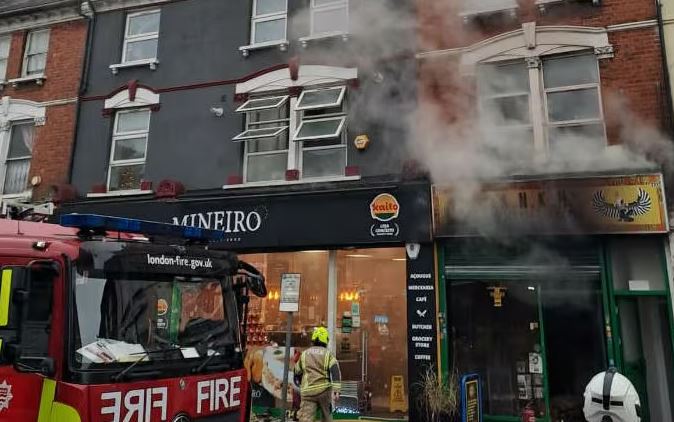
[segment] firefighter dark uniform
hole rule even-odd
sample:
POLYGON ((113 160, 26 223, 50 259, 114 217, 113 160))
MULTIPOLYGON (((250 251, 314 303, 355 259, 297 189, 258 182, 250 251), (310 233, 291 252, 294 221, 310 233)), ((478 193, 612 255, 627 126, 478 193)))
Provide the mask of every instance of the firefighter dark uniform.
POLYGON ((332 422, 332 409, 333 395, 338 396, 341 385, 341 375, 338 362, 331 352, 327 349, 328 339, 328 331, 323 327, 317 327, 312 334, 312 340, 313 346, 303 352, 294 369, 295 378, 300 387, 301 401, 299 415, 299 422, 313 422, 317 408, 321 408, 322 422, 332 422))

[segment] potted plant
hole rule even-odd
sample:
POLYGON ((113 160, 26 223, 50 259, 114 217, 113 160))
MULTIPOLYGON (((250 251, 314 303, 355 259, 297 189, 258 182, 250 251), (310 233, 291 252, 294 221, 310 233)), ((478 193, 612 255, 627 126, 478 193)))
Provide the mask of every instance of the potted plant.
POLYGON ((454 421, 458 415, 459 404, 458 379, 455 371, 451 371, 448 379, 441 379, 437 371, 433 366, 429 366, 423 374, 419 384, 419 394, 418 399, 426 415, 426 421, 431 422, 447 422, 454 421))

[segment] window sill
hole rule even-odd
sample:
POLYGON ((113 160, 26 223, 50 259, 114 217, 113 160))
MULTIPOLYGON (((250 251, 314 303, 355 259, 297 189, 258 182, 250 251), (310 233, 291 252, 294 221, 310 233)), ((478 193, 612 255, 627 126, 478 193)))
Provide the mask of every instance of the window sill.
POLYGON ((86 198, 116 197, 123 196, 145 195, 147 194, 151 194, 154 192, 151 190, 121 190, 117 191, 114 191, 102 193, 88 193, 86 198))
POLYGON ((349 41, 350 34, 346 32, 337 32, 325 33, 303 37, 299 38, 300 44, 301 42, 302 47, 306 48, 310 42, 328 39, 332 38, 341 37, 344 42, 349 41))
MULTIPOLYGON (((467 22, 471 19, 484 15, 488 15, 497 14, 501 13, 508 14, 513 18, 515 18, 519 5, 515 4, 510 7, 501 7, 489 9, 482 9, 466 10, 463 12, 459 13, 459 16, 463 18, 464 22, 467 22)), ((559 0, 552 0, 555 1, 561 1, 559 0)))
POLYGON ((284 52, 288 50, 289 44, 289 40, 278 40, 276 41, 271 41, 262 43, 258 43, 239 47, 239 51, 241 52, 244 57, 248 57, 251 51, 269 48, 278 47, 280 51, 284 52))
POLYGON ((238 189, 256 187, 269 187, 278 186, 297 185, 315 183, 331 182, 354 181, 361 180, 360 174, 355 176, 336 176, 313 178, 308 178, 300 180, 292 181, 281 180, 275 181, 251 182, 245 182, 240 184, 224 185, 222 189, 238 189))
POLYGON ((116 75, 119 71, 121 69, 136 67, 141 67, 148 66, 152 70, 156 70, 159 62, 155 57, 154 59, 150 59, 140 60, 110 65, 109 67, 113 75, 116 75))
POLYGON ((32 75, 19 78, 11 79, 7 80, 5 83, 10 85, 15 88, 22 84, 27 84, 34 83, 41 86, 44 82, 46 80, 46 76, 43 74, 35 74, 37 75, 32 75))
MULTIPOLYGON (((541 13, 544 13, 546 10, 546 6, 551 5, 565 3, 569 1, 570 0, 536 0, 535 3, 538 7, 541 13)), ((601 5, 601 0, 588 0, 585 2, 590 3, 592 3, 593 6, 597 6, 601 5)))

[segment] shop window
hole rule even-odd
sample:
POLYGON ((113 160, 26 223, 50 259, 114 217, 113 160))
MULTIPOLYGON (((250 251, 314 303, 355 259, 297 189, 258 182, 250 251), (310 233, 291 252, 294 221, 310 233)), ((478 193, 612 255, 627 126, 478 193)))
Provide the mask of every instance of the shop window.
POLYGON ((6 81, 7 64, 9 55, 11 40, 11 36, 4 36, 0 38, 0 82, 6 81))
MULTIPOLYGON (((402 376, 405 380, 405 391, 409 391, 407 381, 407 330, 400 327, 407 327, 406 265, 404 248, 382 248, 378 249, 355 249, 332 251, 308 251, 241 255, 243 259, 262 271, 266 276, 269 293, 265 299, 252 298, 247 326, 248 352, 244 363, 252 380, 254 409, 264 411, 281 406, 286 316, 279 311, 280 281, 283 273, 297 273, 301 274, 300 311, 294 314, 292 329, 291 369, 301 352, 310 345, 310 335, 313 328, 320 325, 330 328, 330 347, 336 353, 342 372, 342 396, 336 408, 340 411, 355 412, 365 415, 392 416, 389 406, 392 376, 402 376)), ((298 406, 297 390, 292 390, 294 406, 298 406)))
POLYGON ((160 10, 150 10, 134 13, 127 15, 122 59, 123 63, 143 61, 156 59, 159 34, 160 14, 160 10))
POLYGON ((642 237, 631 236, 627 237, 614 237, 610 239, 609 246, 613 284, 615 290, 650 291, 665 291, 664 246, 661 239, 657 237, 642 237))
POLYGON ((41 75, 45 72, 47 54, 49 41, 49 30, 47 29, 30 31, 27 36, 23 62, 22 75, 24 77, 36 75, 41 75))
POLYGON ((321 36, 340 35, 349 33, 349 4, 348 0, 311 0, 311 37, 321 36))
POLYGON ((342 86, 304 90, 298 99, 285 96, 254 97, 243 104, 235 111, 246 114, 246 129, 234 137, 232 141, 245 141, 244 166, 244 181, 249 182, 258 182, 284 180, 288 169, 299 169, 302 178, 314 178, 343 176, 346 165, 346 88, 342 86), (294 127, 291 143, 289 137, 294 127))
POLYGON ((254 45, 277 43, 286 39, 287 23, 287 0, 254 0, 251 23, 251 44, 254 45))
POLYGON ((28 177, 31 161, 34 142, 35 128, 34 122, 12 124, 10 131, 10 140, 5 163, 5 171, 3 189, 3 195, 21 194, 28 190, 28 177))
POLYGON ((600 282, 597 278, 569 273, 563 276, 545 275, 539 279, 525 278, 506 281, 500 280, 454 279, 451 285, 451 317, 456 369, 459 374, 478 373, 484 381, 484 414, 496 417, 519 417, 525 404, 532 403, 537 417, 555 420, 582 421, 582 391, 593 375, 605 369, 606 362, 600 282))
POLYGON ((522 62, 482 65, 477 72, 480 113, 488 136, 509 139, 525 148, 529 145, 532 151, 547 153, 550 157, 562 158, 571 151, 583 150, 598 152, 606 145, 606 139, 599 83, 599 70, 596 56, 592 54, 577 54, 528 59, 526 63, 522 62), (539 94, 533 94, 534 86, 539 94))
POLYGON ((116 113, 113 131, 108 177, 108 191, 136 190, 140 188, 140 183, 144 174, 151 113, 149 109, 140 109, 138 110, 120 111, 116 113))

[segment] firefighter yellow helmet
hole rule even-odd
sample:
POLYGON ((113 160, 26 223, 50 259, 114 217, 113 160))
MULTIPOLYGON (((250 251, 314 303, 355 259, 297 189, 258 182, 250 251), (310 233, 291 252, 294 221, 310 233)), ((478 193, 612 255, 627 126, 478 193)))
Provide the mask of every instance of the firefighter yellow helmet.
POLYGON ((322 343, 327 345, 329 341, 329 335, 328 330, 324 327, 316 327, 313 331, 311 339, 313 341, 318 341, 322 343))

